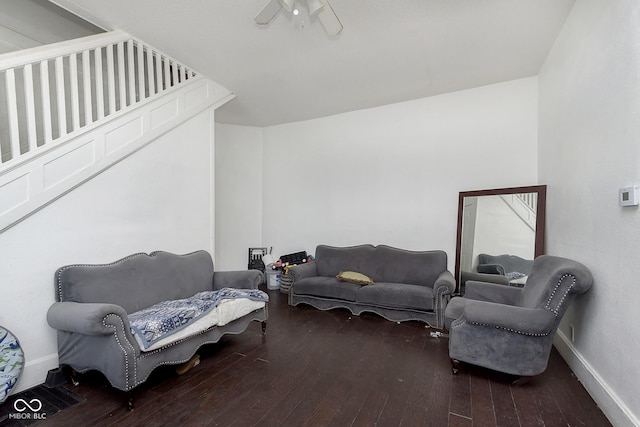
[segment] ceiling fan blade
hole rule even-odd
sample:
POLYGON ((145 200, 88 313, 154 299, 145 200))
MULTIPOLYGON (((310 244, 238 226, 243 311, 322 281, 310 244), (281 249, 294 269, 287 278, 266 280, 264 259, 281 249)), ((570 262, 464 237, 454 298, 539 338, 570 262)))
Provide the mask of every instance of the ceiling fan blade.
POLYGON ((262 25, 266 25, 270 23, 275 17, 280 10, 281 6, 278 0, 270 0, 255 17, 254 20, 257 24, 262 25))
POLYGON ((317 16, 324 28, 328 35, 332 36, 336 36, 340 34, 343 29, 343 26, 339 19, 330 5, 327 0, 320 0, 325 7, 317 16))

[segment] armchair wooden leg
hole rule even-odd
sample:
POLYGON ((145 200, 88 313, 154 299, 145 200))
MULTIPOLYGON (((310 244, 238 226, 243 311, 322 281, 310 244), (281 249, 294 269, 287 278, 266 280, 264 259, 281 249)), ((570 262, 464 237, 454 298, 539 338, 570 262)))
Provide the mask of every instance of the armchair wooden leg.
POLYGON ((529 383, 535 377, 531 376, 521 376, 513 381, 511 384, 514 386, 521 386, 529 383))
POLYGON ((452 358, 451 360, 452 368, 452 372, 454 375, 458 373, 460 368, 461 363, 457 360, 452 358))

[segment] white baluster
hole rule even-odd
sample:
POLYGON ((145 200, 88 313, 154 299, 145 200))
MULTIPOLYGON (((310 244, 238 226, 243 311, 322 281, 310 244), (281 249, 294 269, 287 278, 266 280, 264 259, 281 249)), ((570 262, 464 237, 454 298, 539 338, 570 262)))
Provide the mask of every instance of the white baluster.
POLYGON ((34 151, 37 147, 37 139, 36 122, 34 93, 32 64, 26 64, 24 70, 24 81, 25 101, 27 125, 27 138, 30 152, 34 151))
POLYGON ((44 144, 46 145, 52 141, 52 120, 49 78, 49 64, 47 59, 40 62, 40 76, 41 90, 42 106, 43 122, 44 144))
POLYGON ((149 98, 155 94, 155 84, 153 70, 153 54, 150 48, 148 46, 145 51, 147 67, 147 72, 148 88, 149 98))
POLYGON ((56 57, 54 63, 55 67, 55 71, 57 99, 58 117, 59 137, 65 136, 67 133, 65 96, 64 72, 63 61, 63 57, 56 57))
POLYGON ((122 41, 117 43, 118 74, 119 100, 119 110, 123 110, 127 106, 126 99, 126 90, 125 67, 125 62, 124 45, 122 41))
POLYGON ((92 106, 91 85, 90 50, 85 50, 82 54, 83 76, 83 90, 84 106, 85 126, 89 125, 93 122, 92 113, 92 106))
POLYGON ((141 101, 145 98, 145 85, 144 62, 144 46, 142 42, 137 42, 137 49, 138 71, 138 100, 141 101))
POLYGON ((71 54, 69 57, 70 81, 71 101, 72 125, 72 132, 77 130, 80 126, 79 109, 79 99, 77 58, 77 54, 71 54))
POLYGON ((169 58, 165 57, 164 60, 164 89, 167 90, 171 87, 170 81, 171 77, 170 78, 169 58))
POLYGON ((172 86, 174 86, 178 85, 178 80, 179 82, 178 75, 178 64, 174 62, 172 64, 172 86))
POLYGON ((96 48, 94 52, 95 68, 96 94, 96 104, 97 108, 96 115, 96 122, 104 118, 104 90, 102 62, 102 48, 96 48))
POLYGON ((161 55, 157 52, 155 52, 155 59, 156 81, 156 89, 157 93, 159 93, 163 91, 162 79, 162 70, 161 55))
POLYGON ((109 45, 106 47, 107 57, 107 79, 108 101, 108 110, 107 115, 112 114, 116 111, 116 100, 115 77, 115 71, 113 49, 113 45, 109 45))
POLYGON ((127 55, 128 59, 127 63, 128 67, 127 78, 129 90, 129 105, 132 105, 136 103, 135 82, 136 77, 135 73, 134 58, 134 44, 132 39, 127 41, 127 55))
POLYGON ((10 151, 12 160, 17 159, 20 155, 19 127, 17 105, 17 100, 15 84, 15 70, 12 68, 6 70, 5 78, 5 82, 7 98, 8 115, 9 123, 10 151))

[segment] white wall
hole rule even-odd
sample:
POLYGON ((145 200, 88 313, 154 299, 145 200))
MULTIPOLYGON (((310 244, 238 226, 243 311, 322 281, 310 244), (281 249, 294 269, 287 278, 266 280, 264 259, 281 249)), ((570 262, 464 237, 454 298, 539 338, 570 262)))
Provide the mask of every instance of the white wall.
POLYGON ((640 288, 637 284, 640 276, 640 210, 636 207, 623 209, 617 205, 617 188, 640 183, 640 21, 640 3, 635 0, 578 0, 573 9, 540 74, 539 181, 548 185, 547 198, 546 253, 574 258, 589 267, 594 277, 593 289, 574 304, 562 323, 560 339, 555 342, 580 379, 615 425, 640 425, 640 377, 637 360, 640 353, 640 323, 637 317, 640 288), (575 325, 575 343, 570 343, 569 324, 575 325))
POLYGON ((264 160, 262 244, 274 247, 275 256, 302 250, 313 253, 317 244, 350 245, 365 243, 384 244, 415 250, 442 249, 449 254, 449 268, 454 271, 458 191, 537 184, 537 78, 533 77, 484 87, 308 121, 264 128, 264 160))
POLYGON ((157 250, 185 253, 200 249, 212 250, 213 217, 212 208, 213 175, 212 166, 213 134, 213 110, 207 110, 102 173, 0 235, 0 324, 9 329, 18 337, 26 355, 26 367, 16 389, 21 390, 44 382, 48 370, 58 366, 55 332, 46 322, 46 311, 54 301, 54 271, 61 266, 74 263, 107 263, 133 253, 157 250))
POLYGON ((216 124, 215 175, 216 224, 215 229, 216 256, 215 260, 216 270, 243 270, 247 268, 248 260, 248 248, 253 247, 262 247, 262 216, 263 128, 216 124))

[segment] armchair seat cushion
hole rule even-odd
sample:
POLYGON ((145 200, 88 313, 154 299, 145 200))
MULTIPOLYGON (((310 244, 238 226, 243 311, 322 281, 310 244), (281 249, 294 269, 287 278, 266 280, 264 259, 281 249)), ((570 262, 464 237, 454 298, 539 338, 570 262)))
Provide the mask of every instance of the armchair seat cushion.
POLYGON ((434 297, 433 292, 433 288, 417 285, 382 282, 375 283, 377 284, 361 287, 356 293, 356 302, 366 304, 384 307, 390 307, 403 309, 432 310, 434 297))

